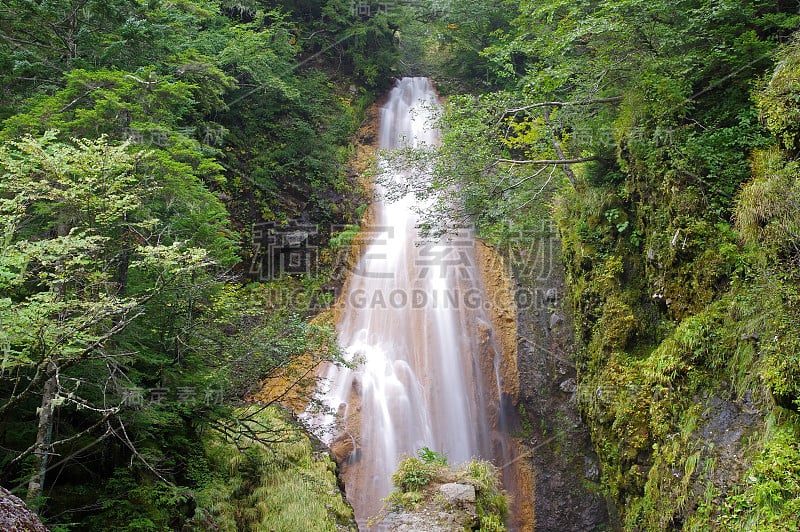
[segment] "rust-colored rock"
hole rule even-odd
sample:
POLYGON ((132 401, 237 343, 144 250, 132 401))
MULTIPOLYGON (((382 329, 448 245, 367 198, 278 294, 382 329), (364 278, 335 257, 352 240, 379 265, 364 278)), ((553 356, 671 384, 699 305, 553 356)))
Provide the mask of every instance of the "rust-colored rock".
POLYGON ((517 337, 516 306, 514 296, 514 286, 510 269, 501 255, 482 242, 476 241, 476 256, 486 290, 489 302, 488 308, 494 334, 503 352, 503 361, 501 366, 502 380, 504 387, 504 392, 515 399, 519 394, 519 381, 517 365, 517 337))
POLYGON ((341 463, 349 459, 358 449, 358 443, 355 437, 349 433, 342 433, 330 444, 330 449, 337 463, 341 463))

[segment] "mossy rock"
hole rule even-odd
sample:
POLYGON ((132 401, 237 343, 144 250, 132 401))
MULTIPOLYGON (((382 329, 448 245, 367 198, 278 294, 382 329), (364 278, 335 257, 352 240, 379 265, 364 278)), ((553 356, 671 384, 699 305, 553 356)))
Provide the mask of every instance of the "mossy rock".
POLYGON ((770 130, 787 150, 796 151, 800 146, 800 43, 795 42, 784 49, 783 59, 778 64, 764 91, 757 95, 757 103, 760 114, 770 130))

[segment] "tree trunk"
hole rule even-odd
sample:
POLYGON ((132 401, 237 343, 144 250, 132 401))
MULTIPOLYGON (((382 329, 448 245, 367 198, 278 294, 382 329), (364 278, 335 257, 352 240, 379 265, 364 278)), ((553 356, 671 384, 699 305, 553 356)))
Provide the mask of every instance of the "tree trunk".
POLYGON ((34 471, 28 483, 28 489, 26 499, 26 504, 36 512, 41 505, 41 497, 51 451, 53 423, 53 401, 56 395, 57 387, 55 367, 52 362, 48 364, 47 371, 49 375, 43 387, 41 407, 38 411, 39 417, 34 453, 34 471))
POLYGON ((117 297, 124 298, 127 294, 128 282, 128 278, 131 256, 131 249, 126 246, 121 252, 119 262, 117 268, 117 282, 118 288, 117 297))
MULTIPOLYGON (((26 502, 33 510, 38 512, 43 503, 41 498, 48 466, 49 456, 52 451, 53 411, 53 401, 58 391, 57 372, 57 365, 50 358, 44 370, 47 377, 43 387, 41 406, 37 411, 39 417, 36 437, 33 454, 34 460, 33 472, 28 484, 28 490, 26 498, 26 502)), ((56 224, 56 236, 63 237, 70 233, 66 221, 62 220, 56 224)), ((65 297, 66 287, 63 283, 59 283, 54 286, 59 301, 65 297)), ((64 271, 64 263, 58 263, 55 270, 60 273, 64 271)), ((64 316, 58 316, 59 321, 64 316)))

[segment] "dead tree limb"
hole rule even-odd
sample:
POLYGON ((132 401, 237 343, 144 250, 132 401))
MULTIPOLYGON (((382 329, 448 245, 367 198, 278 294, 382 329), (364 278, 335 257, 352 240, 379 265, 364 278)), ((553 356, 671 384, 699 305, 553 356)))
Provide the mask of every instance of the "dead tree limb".
MULTIPOLYGON (((570 181, 574 189, 576 185, 576 177, 568 162, 563 162, 561 168, 570 181)), ((558 157, 563 160, 566 160, 565 154, 563 150, 556 134, 553 134, 552 141, 554 149, 558 157)), ((550 116, 549 109, 545 108, 543 111, 543 116, 545 124, 549 129, 550 126, 550 116)), ((586 161, 578 161, 582 163, 586 161)))
POLYGON ((508 109, 503 112, 503 116, 520 112, 536 108, 556 108, 576 106, 582 106, 609 103, 616 103, 623 100, 622 96, 602 98, 570 102, 554 101, 540 102, 512 109, 508 109))

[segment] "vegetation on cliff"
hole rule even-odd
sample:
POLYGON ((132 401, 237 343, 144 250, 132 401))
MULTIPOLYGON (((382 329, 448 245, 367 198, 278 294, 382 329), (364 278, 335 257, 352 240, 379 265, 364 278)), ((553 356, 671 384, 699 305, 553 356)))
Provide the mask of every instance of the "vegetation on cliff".
MULTIPOLYGON (((779 529, 797 521, 800 378, 798 362, 798 256, 797 151, 798 46, 793 35, 799 21, 795 5, 778 1, 740 2, 687 1, 672 3, 619 0, 611 2, 563 2, 555 0, 514 2, 482 34, 463 12, 454 9, 441 16, 441 38, 430 46, 440 53, 437 69, 474 55, 483 70, 442 86, 450 93, 442 121, 444 145, 432 162, 437 176, 431 187, 441 189, 453 223, 475 221, 481 234, 492 242, 525 251, 551 216, 558 226, 577 343, 574 355, 578 376, 576 399, 592 434, 602 473, 598 486, 609 502, 617 525, 630 529, 779 529)), ((412 183, 422 197, 430 195, 431 185, 412 183)), ((433 216, 430 228, 447 231, 448 225, 433 216)))
POLYGON ((504 521, 509 509, 507 495, 502 489, 499 470, 491 463, 475 459, 456 467, 449 465, 445 455, 425 447, 418 450, 416 457, 406 457, 399 464, 392 478, 395 489, 386 499, 384 508, 376 519, 376 523, 392 530, 451 530, 460 529, 490 532, 506 530, 504 521))

